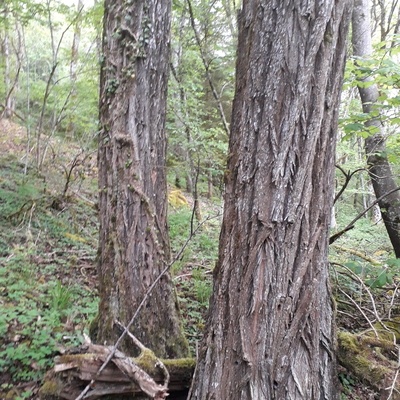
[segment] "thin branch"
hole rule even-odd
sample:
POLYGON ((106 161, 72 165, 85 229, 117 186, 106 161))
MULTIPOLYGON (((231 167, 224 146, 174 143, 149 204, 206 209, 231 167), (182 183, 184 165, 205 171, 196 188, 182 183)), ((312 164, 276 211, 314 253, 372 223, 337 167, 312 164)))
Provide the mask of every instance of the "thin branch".
POLYGON ((392 382, 392 385, 388 388, 386 388, 386 390, 390 390, 389 395, 387 399, 388 400, 390 400, 392 398, 393 394, 394 391, 398 392, 395 387, 397 380, 397 378, 399 374, 399 368, 397 368, 394 378, 392 382))
MULTIPOLYGON (((128 330, 127 330, 127 334, 132 340, 135 345, 136 346, 142 351, 146 350, 147 348, 128 330)), ((123 330, 127 329, 125 328, 125 327, 120 321, 116 320, 115 319, 115 323, 123 330)))
POLYGON ((372 202, 370 206, 365 209, 354 218, 345 228, 331 236, 329 239, 329 244, 333 243, 338 239, 345 233, 350 230, 354 228, 354 224, 361 218, 371 209, 383 199, 388 196, 395 192, 400 190, 400 187, 396 187, 398 188, 393 189, 381 196, 373 202, 372 202))
POLYGON ((377 332, 375 328, 370 320, 366 315, 364 312, 354 299, 351 298, 345 291, 340 288, 338 288, 339 291, 352 302, 352 303, 359 311, 363 316, 370 326, 376 337, 377 338, 379 337, 377 332))
MULTIPOLYGON (((129 332, 130 327, 131 327, 142 309, 146 303, 148 298, 161 279, 170 269, 181 257, 184 251, 193 237, 200 229, 205 223, 214 218, 218 218, 218 214, 217 216, 209 216, 203 221, 198 224, 195 230, 191 232, 189 236, 179 251, 172 260, 157 277, 147 291, 128 324, 125 326, 123 331, 118 339, 110 351, 107 357, 97 372, 95 377, 98 377, 112 359, 122 341, 129 332)), ((95 379, 92 380, 75 400, 82 400, 91 387, 95 383, 95 379)))
POLYGON ((359 251, 355 250, 354 249, 341 246, 340 246, 336 244, 332 246, 343 252, 346 252, 356 256, 372 264, 373 265, 380 265, 380 261, 371 257, 368 256, 359 251))
MULTIPOLYGON (((163 371, 165 379, 163 385, 166 389, 167 388, 170 380, 170 375, 167 369, 164 364, 160 359, 156 357, 157 362, 156 362, 155 366, 159 368, 163 371)), ((142 352, 149 349, 144 346, 128 329, 128 335, 136 346, 142 351, 140 352, 142 352)), ((125 326, 117 320, 115 322, 117 323, 120 328, 125 329, 125 326)))
POLYGON ((393 291, 393 293, 390 304, 388 314, 389 321, 391 319, 391 315, 392 309, 394 305, 395 300, 397 296, 397 293, 399 289, 400 283, 398 283, 393 291))
POLYGON ((362 171, 368 171, 364 168, 360 168, 352 172, 348 171, 347 173, 340 165, 336 165, 336 168, 340 170, 345 177, 345 181, 342 187, 336 195, 334 199, 334 205, 341 196, 347 187, 350 182, 350 181, 355 174, 362 171))
MULTIPOLYGON (((200 157, 198 156, 196 172, 194 185, 193 200, 193 207, 190 224, 190 233, 192 236, 194 229, 194 218, 200 216, 198 194, 198 182, 200 171, 200 157)), ((199 223, 201 218, 197 218, 199 219, 199 223)))
MULTIPOLYGON (((376 319, 385 331, 392 332, 383 322, 378 313, 373 295, 367 286, 362 279, 349 268, 342 264, 334 263, 334 264, 339 266, 344 269, 348 273, 355 278, 367 293, 370 299, 373 309, 373 313, 376 319)), ((379 338, 378 334, 376 330, 373 326, 371 322, 366 316, 366 315, 352 298, 339 288, 339 290, 349 298, 356 305, 359 310, 367 320, 374 332, 376 337, 379 338)))

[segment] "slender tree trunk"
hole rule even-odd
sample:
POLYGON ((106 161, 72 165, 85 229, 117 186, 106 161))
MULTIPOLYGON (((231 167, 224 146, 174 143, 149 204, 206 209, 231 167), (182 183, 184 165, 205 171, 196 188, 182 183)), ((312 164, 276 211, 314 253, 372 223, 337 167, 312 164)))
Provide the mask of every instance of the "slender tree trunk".
MULTIPOLYGON (((105 5, 103 48, 104 60, 101 71, 100 116, 101 130, 99 147, 100 233, 99 258, 100 298, 97 341, 113 342, 119 334, 114 328, 115 319, 127 324, 151 285, 170 260, 169 242, 166 219, 167 209, 167 192, 165 162, 166 145, 165 122, 169 48, 170 4, 168 0, 150 0, 128 3, 122 0, 106 0, 105 5)), ((155 291, 149 296, 145 310, 134 324, 133 333, 160 357, 178 357, 187 354, 187 344, 181 331, 176 300, 170 277, 167 273, 161 280, 155 291)), ((128 354, 133 352, 128 343, 123 348, 128 354)))
MULTIPOLYGON (((384 127, 379 117, 373 117, 365 123, 367 127, 376 129, 376 133, 370 135, 365 141, 365 147, 369 169, 369 173, 376 197, 379 198, 394 189, 398 186, 394 178, 391 167, 386 155, 386 148, 384 132, 384 127)), ((370 5, 369 0, 355 0, 352 22, 352 32, 353 52, 355 56, 363 58, 372 56, 372 48, 371 29, 369 13, 370 11, 370 5)), ((379 203, 383 220, 395 253, 396 257, 400 259, 400 193, 397 191, 383 198, 379 203)), ((362 103, 363 112, 367 114, 375 112, 379 94, 376 84, 366 87, 360 86, 359 91, 362 103)))
POLYGON ((5 60, 5 65, 4 80, 6 91, 6 97, 4 107, 4 111, 2 114, 6 119, 11 118, 12 114, 13 114, 12 97, 8 95, 9 90, 11 85, 10 70, 10 61, 9 40, 9 36, 8 32, 6 32, 3 43, 3 52, 5 60))
MULTIPOLYGON (((70 74, 71 90, 71 101, 72 103, 76 102, 77 94, 76 86, 79 56, 79 48, 81 36, 81 17, 77 16, 76 22, 74 27, 74 31, 73 40, 71 48, 70 74)), ((74 121, 73 116, 69 116, 68 132, 73 138, 75 133, 75 125, 74 121)), ((78 0, 77 5, 77 13, 80 14, 83 9, 83 0, 78 0)))
MULTIPOLYGON (((186 189, 187 192, 193 194, 194 187, 193 184, 193 180, 196 175, 196 170, 195 168, 191 150, 192 144, 191 129, 187 122, 189 119, 187 113, 187 98, 185 90, 182 85, 181 66, 181 58, 180 53, 177 61, 177 65, 176 69, 171 62, 171 72, 175 79, 178 86, 179 100, 177 103, 175 110, 176 117, 175 122, 176 127, 186 134, 186 144, 181 144, 175 147, 175 153, 177 158, 183 159, 186 164, 186 168, 181 169, 185 173, 186 189)), ((178 47, 181 47, 180 42, 178 47)))
POLYGON ((224 215, 220 241, 219 258, 214 274, 214 286, 204 340, 202 344, 190 399, 333 400, 337 398, 334 316, 329 287, 327 254, 329 221, 333 198, 334 161, 339 98, 344 67, 346 39, 351 12, 351 1, 281 1, 245 0, 239 19, 239 42, 236 72, 236 93, 234 103, 227 172, 224 215))
MULTIPOLYGON (((14 84, 11 76, 12 72, 11 60, 10 45, 10 14, 7 6, 6 5, 3 12, 3 16, 6 22, 5 26, 3 43, 2 44, 2 54, 4 58, 4 84, 5 90, 4 107, 0 114, 0 118, 4 118, 8 119, 12 117, 15 110, 15 102, 12 93, 14 89, 18 79, 18 75, 16 76, 14 84)), ((18 69, 18 74, 20 70, 20 64, 18 59, 16 71, 18 69)))
MULTIPOLYGON (((81 35, 81 18, 78 16, 75 24, 74 29, 73 41, 71 49, 70 75, 71 82, 75 83, 77 79, 78 58, 79 54, 79 47, 81 35)), ((83 7, 83 0, 78 0, 77 5, 77 13, 81 14, 83 7)))
POLYGON ((213 189, 212 164, 210 161, 208 164, 207 162, 207 185, 208 183, 207 197, 208 199, 212 199, 213 195, 213 189))
POLYGON ((229 135, 229 126, 222 104, 220 95, 218 93, 211 74, 210 67, 210 63, 207 59, 206 51, 203 47, 199 34, 196 27, 191 0, 185 0, 187 1, 189 13, 191 24, 201 58, 205 71, 207 80, 211 90, 213 96, 216 102, 218 111, 221 119, 222 125, 227 135, 229 135))

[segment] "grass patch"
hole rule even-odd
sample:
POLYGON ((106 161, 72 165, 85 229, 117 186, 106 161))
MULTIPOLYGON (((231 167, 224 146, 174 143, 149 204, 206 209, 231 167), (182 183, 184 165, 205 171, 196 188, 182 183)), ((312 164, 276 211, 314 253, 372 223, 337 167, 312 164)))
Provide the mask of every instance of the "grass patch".
MULTIPOLYGON (((187 336, 192 354, 196 354, 196 348, 197 344, 201 339, 204 326, 204 322, 207 311, 212 290, 212 271, 216 261, 218 252, 218 240, 220 229, 220 217, 207 220, 200 228, 191 240, 185 249, 181 258, 175 262, 172 268, 172 274, 176 287, 181 309, 181 314, 186 335, 187 336)), ((182 208, 170 212, 169 223, 171 246, 173 254, 177 253, 190 235, 192 214, 191 210, 187 208, 182 208)))

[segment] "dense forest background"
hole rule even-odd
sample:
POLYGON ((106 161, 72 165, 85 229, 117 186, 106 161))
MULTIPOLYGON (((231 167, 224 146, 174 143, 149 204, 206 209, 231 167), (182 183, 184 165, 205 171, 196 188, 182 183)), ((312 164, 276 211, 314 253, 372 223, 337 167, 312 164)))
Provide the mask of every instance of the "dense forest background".
MULTIPOLYGON (((97 156, 99 81, 103 7, 101 2, 33 1, 6 0, 0 6, 0 223, 0 397, 14 399, 35 398, 45 372, 52 366, 55 355, 81 343, 97 311, 96 253, 98 236, 97 195, 97 156)), ((240 5, 230 0, 173 0, 173 10, 167 124, 168 147, 167 162, 169 213, 168 221, 174 264, 171 270, 184 318, 184 328, 193 355, 200 338, 211 289, 212 272, 217 255, 233 93, 237 29, 236 14, 240 5)), ((365 141, 377 133, 377 126, 365 124, 372 117, 379 120, 385 148, 379 154, 390 163, 397 184, 400 170, 399 111, 400 68, 398 63, 400 16, 398 1, 373 1, 371 10, 373 53, 363 58, 354 55, 350 44, 341 103, 337 150, 336 195, 332 216, 330 256, 332 285, 337 305, 337 323, 340 331, 376 333, 383 330, 389 343, 400 338, 400 323, 398 299, 400 263, 382 221, 382 208, 377 205, 365 152, 365 141), (378 87, 379 96, 369 113, 362 109, 358 88, 378 87)), ((364 385, 358 384, 363 372, 348 371, 345 366, 340 371, 343 399, 363 399, 378 388, 381 376, 364 377, 364 385)), ((370 367, 375 361, 389 368, 397 357, 383 352, 374 360, 368 359, 370 367)))

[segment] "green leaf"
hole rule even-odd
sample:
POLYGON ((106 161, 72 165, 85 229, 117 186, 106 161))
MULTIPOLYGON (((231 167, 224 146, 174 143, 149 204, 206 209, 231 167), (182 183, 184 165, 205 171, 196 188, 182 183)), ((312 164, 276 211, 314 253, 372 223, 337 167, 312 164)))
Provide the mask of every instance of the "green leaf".
POLYGON ((364 124, 360 123, 350 123, 346 125, 345 124, 344 129, 345 133, 350 133, 359 132, 365 129, 365 128, 364 124))
POLYGON ((361 275, 363 273, 364 269, 364 268, 360 263, 356 262, 349 262, 344 265, 357 275, 361 275))

